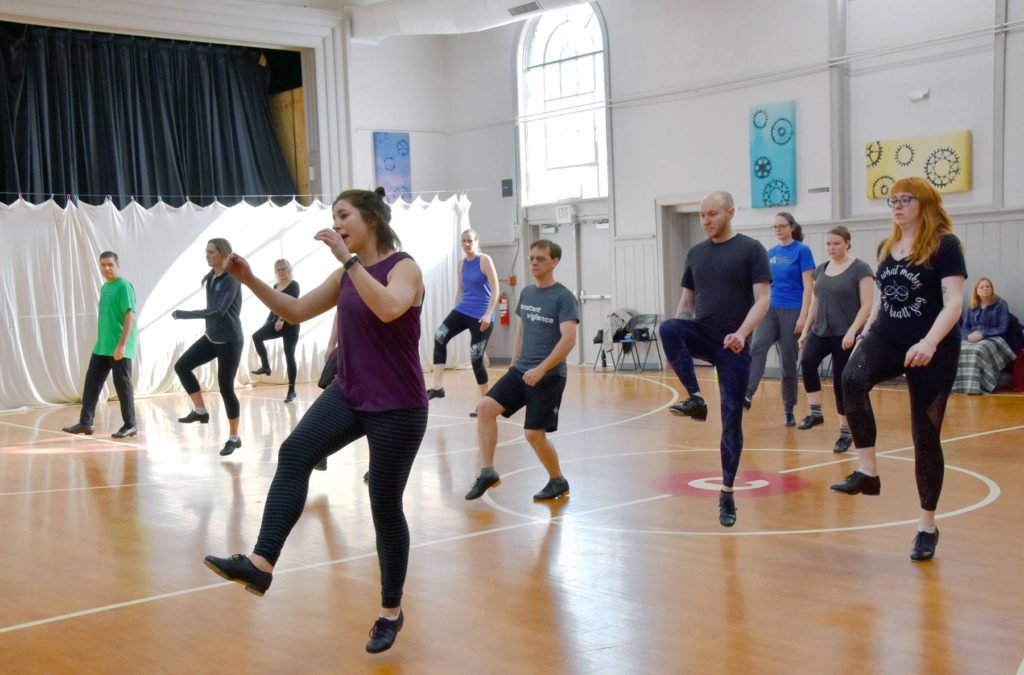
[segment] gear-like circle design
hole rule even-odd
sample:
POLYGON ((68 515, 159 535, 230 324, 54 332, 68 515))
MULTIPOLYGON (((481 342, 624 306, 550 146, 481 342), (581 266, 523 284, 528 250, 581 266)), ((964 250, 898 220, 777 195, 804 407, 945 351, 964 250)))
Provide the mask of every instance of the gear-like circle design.
POLYGON ((942 146, 931 153, 925 163, 925 176, 936 188, 942 188, 951 185, 958 177, 961 171, 961 163, 959 155, 951 148, 942 146))
POLYGON ((883 149, 880 141, 872 141, 866 145, 866 153, 867 167, 869 168, 877 166, 881 160, 883 149))
POLYGON ((388 157, 384 159, 383 165, 385 169, 390 172, 394 170, 396 166, 396 162, 395 162, 394 158, 388 157))
POLYGON ((764 187, 762 193, 762 200, 765 207, 774 207, 787 205, 791 204, 791 192, 789 186, 782 180, 775 179, 768 182, 764 187))
POLYGON ((874 181, 871 194, 873 199, 882 199, 890 196, 891 188, 895 184, 895 180, 892 176, 884 175, 874 181))
POLYGON ((904 167, 909 166, 913 161, 916 153, 911 145, 903 143, 898 146, 895 152, 894 159, 900 165, 904 167))
POLYGON ((756 158, 753 169, 754 175, 760 179, 765 179, 772 173, 772 163, 770 159, 764 156, 756 158))
POLYGON ((399 140, 396 144, 396 151, 398 155, 403 156, 407 156, 409 153, 409 142, 404 140, 399 140))
POLYGON ((767 126, 769 119, 768 113, 762 109, 757 109, 752 116, 752 123, 755 128, 762 129, 767 126))
POLYGON ((771 128, 771 136, 773 141, 779 145, 784 145, 792 140, 794 130, 793 123, 788 119, 783 117, 775 121, 771 128))

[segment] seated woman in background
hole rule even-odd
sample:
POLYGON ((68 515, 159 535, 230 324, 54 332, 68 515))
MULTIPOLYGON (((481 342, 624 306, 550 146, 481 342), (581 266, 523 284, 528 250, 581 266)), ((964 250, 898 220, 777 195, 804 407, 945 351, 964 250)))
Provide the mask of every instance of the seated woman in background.
POLYGON ((970 308, 962 325, 962 341, 956 379, 953 388, 955 393, 979 394, 992 392, 997 386, 1001 371, 1014 359, 1015 355, 1006 340, 1009 324, 1009 312, 1007 303, 996 295, 991 280, 982 276, 975 284, 971 296, 970 308))

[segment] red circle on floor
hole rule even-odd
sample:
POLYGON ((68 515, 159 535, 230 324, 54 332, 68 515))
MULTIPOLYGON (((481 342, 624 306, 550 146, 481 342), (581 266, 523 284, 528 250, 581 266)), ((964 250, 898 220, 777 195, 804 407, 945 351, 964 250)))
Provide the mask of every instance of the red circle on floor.
MULTIPOLYGON (((734 491, 745 496, 765 496, 785 494, 802 490, 810 486, 811 482, 798 476, 760 471, 739 471, 734 482, 734 491)), ((704 472, 690 472, 669 475, 656 480, 653 484, 657 490, 677 496, 715 496, 721 489, 723 483, 721 475, 704 472)))

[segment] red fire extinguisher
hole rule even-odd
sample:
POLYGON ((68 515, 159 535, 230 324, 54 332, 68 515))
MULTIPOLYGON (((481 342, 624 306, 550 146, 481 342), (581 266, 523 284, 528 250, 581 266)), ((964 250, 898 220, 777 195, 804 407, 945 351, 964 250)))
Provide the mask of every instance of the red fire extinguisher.
POLYGON ((498 306, 499 317, 501 325, 508 326, 510 322, 508 308, 508 300, 506 292, 502 292, 499 297, 498 306))

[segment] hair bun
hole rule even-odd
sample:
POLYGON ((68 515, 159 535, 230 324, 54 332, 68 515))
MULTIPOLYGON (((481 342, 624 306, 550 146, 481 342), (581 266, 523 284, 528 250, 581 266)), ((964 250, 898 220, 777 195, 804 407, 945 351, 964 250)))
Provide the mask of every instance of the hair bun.
POLYGON ((382 198, 386 196, 386 191, 384 187, 380 186, 378 186, 373 192, 382 198))

